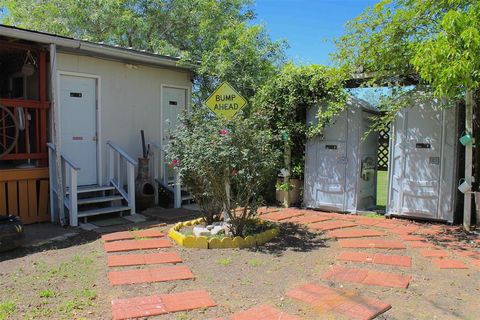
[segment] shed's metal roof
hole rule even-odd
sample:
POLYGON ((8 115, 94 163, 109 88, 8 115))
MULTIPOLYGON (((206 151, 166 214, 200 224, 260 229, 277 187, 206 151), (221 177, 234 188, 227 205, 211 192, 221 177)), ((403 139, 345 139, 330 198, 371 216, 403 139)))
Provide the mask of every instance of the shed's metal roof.
POLYGON ((193 71, 194 65, 179 64, 180 58, 174 57, 128 48, 84 40, 80 40, 73 38, 42 32, 4 25, 0 24, 0 36, 15 38, 22 40, 34 42, 42 44, 55 44, 59 50, 67 52, 87 54, 93 56, 111 58, 122 61, 142 63, 166 67, 183 69, 193 71))

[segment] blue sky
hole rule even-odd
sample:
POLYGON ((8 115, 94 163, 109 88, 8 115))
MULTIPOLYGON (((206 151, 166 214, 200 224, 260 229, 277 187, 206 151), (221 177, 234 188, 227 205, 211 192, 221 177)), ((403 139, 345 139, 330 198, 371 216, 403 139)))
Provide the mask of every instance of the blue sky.
POLYGON ((290 46, 287 51, 288 57, 298 64, 309 64, 313 63, 330 64, 329 54, 335 50, 333 40, 343 34, 345 23, 349 20, 359 15, 364 9, 376 3, 380 0, 257 0, 254 9, 257 14, 256 22, 264 23, 270 36, 275 40, 286 39, 290 46))

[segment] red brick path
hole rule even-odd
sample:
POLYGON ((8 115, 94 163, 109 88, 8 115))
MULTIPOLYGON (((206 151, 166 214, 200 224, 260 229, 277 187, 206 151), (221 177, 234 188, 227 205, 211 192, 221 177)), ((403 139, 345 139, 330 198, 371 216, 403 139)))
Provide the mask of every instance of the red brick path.
POLYGON ((119 320, 151 316, 159 315, 169 313, 216 306, 216 304, 205 290, 198 290, 194 291, 190 291, 170 294, 163 294, 151 296, 129 298, 125 299, 112 300, 112 314, 114 320, 119 320))
POLYGON ((351 319, 372 319, 391 308, 390 305, 379 300, 371 298, 359 296, 358 295, 313 284, 307 284, 287 292, 287 296, 301 301, 310 305, 318 312, 322 314, 329 313, 337 313, 348 317, 351 319))
POLYGON ((182 261, 178 254, 174 252, 161 252, 159 253, 135 254, 115 255, 107 257, 107 265, 110 267, 130 266, 139 265, 159 264, 168 263, 178 263, 182 262, 182 261))
POLYGON ((402 242, 398 241, 387 240, 373 239, 360 239, 350 240, 347 239, 343 240, 339 240, 339 244, 341 248, 365 248, 388 249, 405 249, 406 247, 402 242))
POLYGON ((165 236, 157 229, 148 229, 144 230, 126 231, 112 233, 108 234, 102 236, 102 240, 105 241, 111 241, 126 240, 138 238, 149 238, 160 237, 165 236))
POLYGON ((374 254, 362 252, 340 252, 338 256, 337 255, 337 260, 349 261, 358 262, 364 262, 378 264, 397 266, 407 267, 411 267, 412 263, 411 257, 398 255, 394 255, 374 254))
POLYGON ((332 238, 352 238, 371 237, 383 236, 386 234, 384 233, 376 230, 362 229, 349 229, 345 230, 335 230, 327 233, 327 237, 332 238))
POLYGON ((330 271, 325 272, 321 277, 322 279, 327 280, 350 282, 387 287, 392 287, 407 288, 411 279, 411 276, 401 276, 403 275, 375 271, 364 269, 353 269, 336 266, 332 266, 330 271))
POLYGON ((134 240, 117 241, 111 242, 107 242, 103 245, 106 252, 118 252, 125 251, 142 250, 164 248, 171 247, 172 245, 168 239, 164 238, 160 238, 156 239, 134 240))
POLYGON ((166 266, 164 267, 148 269, 139 269, 119 271, 112 271, 108 273, 109 282, 113 285, 117 285, 130 284, 154 282, 163 282, 167 281, 180 280, 193 279, 194 277, 190 269, 186 266, 166 266))

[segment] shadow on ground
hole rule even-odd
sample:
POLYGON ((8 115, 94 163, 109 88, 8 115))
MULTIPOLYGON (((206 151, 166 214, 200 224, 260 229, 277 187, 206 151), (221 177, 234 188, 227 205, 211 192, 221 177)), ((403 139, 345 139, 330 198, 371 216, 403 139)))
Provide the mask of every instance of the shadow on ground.
POLYGON ((307 252, 322 248, 326 248, 327 246, 325 240, 321 238, 321 233, 313 233, 303 226, 290 223, 282 223, 280 226, 280 232, 278 236, 262 246, 252 248, 249 250, 280 256, 286 251, 307 252))

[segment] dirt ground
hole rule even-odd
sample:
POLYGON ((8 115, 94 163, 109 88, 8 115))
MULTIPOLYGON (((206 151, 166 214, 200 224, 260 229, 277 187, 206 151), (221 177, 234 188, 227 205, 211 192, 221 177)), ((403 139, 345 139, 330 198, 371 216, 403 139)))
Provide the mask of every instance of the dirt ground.
MULTIPOLYGON (((224 316, 262 304, 268 304, 305 319, 341 319, 337 316, 320 316, 306 305, 285 296, 286 291, 302 284, 313 282, 354 292, 390 303, 393 308, 377 318, 380 319, 480 319, 480 269, 453 270, 437 268, 429 259, 421 256, 417 249, 395 250, 367 249, 363 252, 409 255, 413 258, 413 266, 409 268, 335 261, 339 248, 337 240, 324 239, 322 234, 311 233, 302 227, 291 224, 282 224, 281 235, 263 247, 248 249, 228 249, 212 250, 188 249, 176 246, 158 251, 177 251, 195 276, 195 280, 130 285, 111 287, 107 280, 106 254, 98 234, 91 232, 82 232, 77 236, 59 243, 31 249, 21 249, 14 252, 0 254, 0 319, 111 319, 110 303, 112 299, 199 289, 206 289, 217 303, 217 307, 196 311, 166 315, 150 318, 179 320, 194 319, 212 319, 224 316), (320 277, 332 264, 414 276, 408 289, 390 288, 324 281, 320 277)), ((392 235, 381 238, 399 240, 398 236, 392 235)), ((166 231, 172 224, 161 228, 166 231)))

